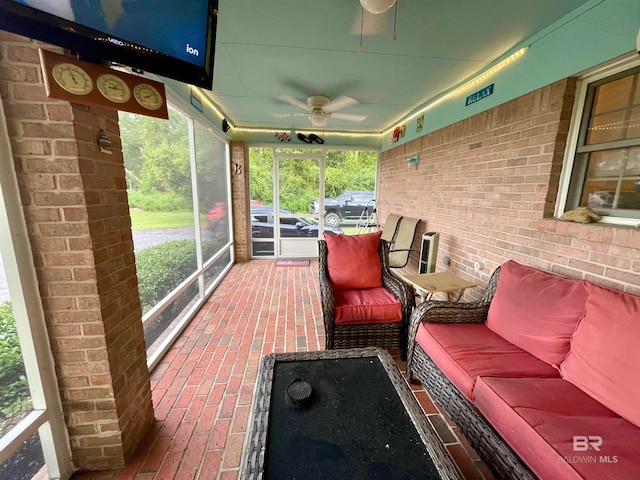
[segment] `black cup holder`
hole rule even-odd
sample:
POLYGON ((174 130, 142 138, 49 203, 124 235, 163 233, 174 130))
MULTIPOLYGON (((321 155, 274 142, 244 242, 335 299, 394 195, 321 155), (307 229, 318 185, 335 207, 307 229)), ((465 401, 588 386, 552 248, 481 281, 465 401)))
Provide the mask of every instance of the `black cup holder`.
POLYGON ((287 388, 285 392, 285 403, 289 406, 295 408, 306 408, 310 405, 313 390, 310 384, 300 379, 295 379, 287 388))

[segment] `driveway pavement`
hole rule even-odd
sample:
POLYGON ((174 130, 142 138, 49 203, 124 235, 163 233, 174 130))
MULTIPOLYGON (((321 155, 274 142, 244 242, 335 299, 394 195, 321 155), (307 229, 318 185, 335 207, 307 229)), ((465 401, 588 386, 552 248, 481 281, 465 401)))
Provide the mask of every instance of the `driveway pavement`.
MULTIPOLYGON (((191 239, 195 239, 195 232, 193 227, 187 227, 185 228, 135 231, 133 232, 134 250, 137 251, 159 244, 174 240, 191 239)), ((7 301, 10 299, 9 292, 2 259, 0 257, 0 302, 7 301)), ((208 240, 213 238, 212 233, 205 229, 202 229, 202 236, 203 240, 208 240)))

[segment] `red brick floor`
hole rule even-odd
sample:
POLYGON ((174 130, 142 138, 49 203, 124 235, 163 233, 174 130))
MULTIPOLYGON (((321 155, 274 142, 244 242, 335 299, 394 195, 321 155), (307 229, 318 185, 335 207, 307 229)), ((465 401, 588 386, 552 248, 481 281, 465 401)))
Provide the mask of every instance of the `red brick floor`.
MULTIPOLYGON (((155 422, 139 447, 135 456, 123 470, 76 473, 73 480, 106 479, 139 479, 203 479, 232 480, 238 477, 259 362, 262 355, 274 352, 318 350, 324 349, 324 329, 322 325, 316 262, 312 261, 310 267, 276 267, 275 261, 261 260, 235 265, 152 374, 151 383, 155 413, 155 422)), ((465 478, 469 480, 488 480, 493 478, 485 465, 459 434, 456 427, 443 416, 420 386, 412 385, 415 394, 465 478)))

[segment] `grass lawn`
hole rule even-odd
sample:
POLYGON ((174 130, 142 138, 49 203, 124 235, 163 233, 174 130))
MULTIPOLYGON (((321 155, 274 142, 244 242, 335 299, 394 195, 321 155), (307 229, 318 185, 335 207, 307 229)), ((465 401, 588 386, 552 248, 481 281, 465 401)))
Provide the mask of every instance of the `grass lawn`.
MULTIPOLYGON (((194 216, 192 211, 164 212, 157 212, 143 211, 141 212, 131 212, 132 228, 133 231, 146 230, 167 229, 187 227, 194 227, 194 216)), ((206 220, 206 214, 203 214, 203 221, 206 220)))

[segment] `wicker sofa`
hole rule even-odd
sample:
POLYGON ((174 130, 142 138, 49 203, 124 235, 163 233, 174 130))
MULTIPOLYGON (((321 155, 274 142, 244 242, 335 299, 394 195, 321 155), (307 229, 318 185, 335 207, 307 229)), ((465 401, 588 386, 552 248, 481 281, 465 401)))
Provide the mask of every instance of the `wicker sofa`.
POLYGON ((640 297, 600 287, 586 281, 571 280, 509 261, 495 271, 481 301, 463 304, 429 301, 417 306, 410 319, 407 373, 409 380, 417 378, 442 406, 499 479, 638 479, 640 467, 640 386, 638 370, 640 366, 640 297))

